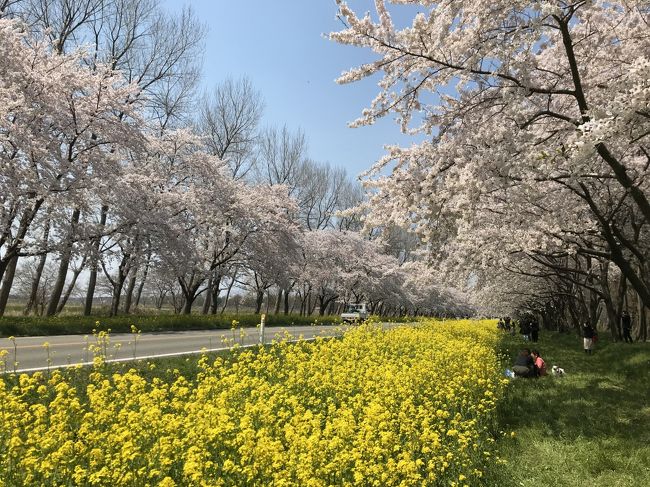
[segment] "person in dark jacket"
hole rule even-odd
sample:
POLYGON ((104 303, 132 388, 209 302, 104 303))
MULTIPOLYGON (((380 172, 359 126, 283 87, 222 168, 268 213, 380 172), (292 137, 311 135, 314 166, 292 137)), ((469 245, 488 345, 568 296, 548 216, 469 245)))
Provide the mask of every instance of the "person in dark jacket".
POLYGON ((594 342, 594 338, 596 334, 595 330, 590 324, 585 322, 582 327, 582 332, 584 348, 586 354, 592 354, 593 350, 594 342))
POLYGON ((625 310, 622 315, 621 320, 622 327, 623 331, 623 337, 626 343, 633 343, 633 338, 632 340, 631 334, 632 322, 631 317, 627 310, 625 310))
POLYGON ((514 327, 515 326, 511 325, 511 318, 508 316, 507 315, 504 319, 504 326, 506 331, 509 332, 512 330, 510 329, 514 329, 514 327))
POLYGON ((529 349, 526 348, 521 351, 517 357, 513 366, 513 371, 516 376, 529 378, 535 376, 534 360, 529 349))
POLYGON ((540 329, 539 324, 536 319, 533 319, 530 325, 530 330, 531 338, 533 342, 537 342, 539 337, 539 331, 540 329))
POLYGON ((530 323, 527 317, 523 317, 520 323, 520 333, 522 334, 524 341, 529 341, 530 339, 530 323))

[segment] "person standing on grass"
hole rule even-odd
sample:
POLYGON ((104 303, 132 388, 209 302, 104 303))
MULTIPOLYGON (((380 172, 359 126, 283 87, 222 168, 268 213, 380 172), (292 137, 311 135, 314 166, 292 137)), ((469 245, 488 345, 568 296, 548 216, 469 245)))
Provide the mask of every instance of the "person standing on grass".
POLYGON ((521 319, 520 326, 520 332, 522 335, 524 341, 529 341, 530 337, 530 322, 529 322, 527 317, 525 317, 521 319))
POLYGON ((511 331, 511 318, 508 316, 507 315, 504 319, 504 324, 506 331, 511 331))
POLYGON ((631 317, 627 310, 625 310, 622 315, 621 320, 623 331, 623 337, 626 343, 633 343, 633 338, 632 340, 631 334, 632 322, 631 317))
POLYGON ((589 323, 585 322, 582 327, 582 332, 585 354, 592 354, 593 350, 594 340, 596 333, 593 327, 589 323))
POLYGON ((543 376, 547 375, 546 365, 540 354, 539 350, 535 349, 530 352, 534 361, 536 373, 537 376, 543 376))
POLYGON ((531 338, 533 342, 537 342, 539 337, 539 331, 540 329, 539 325, 538 320, 533 318, 531 323, 530 326, 530 330, 531 338))

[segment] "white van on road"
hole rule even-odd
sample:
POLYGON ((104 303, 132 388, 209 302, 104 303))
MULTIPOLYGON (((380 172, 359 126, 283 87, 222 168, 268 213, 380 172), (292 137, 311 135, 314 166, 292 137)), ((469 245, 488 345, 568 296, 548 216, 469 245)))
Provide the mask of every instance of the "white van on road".
POLYGON ((365 303, 358 304, 349 304, 346 309, 346 311, 341 314, 341 318, 343 322, 359 322, 367 320, 368 316, 367 308, 365 303))

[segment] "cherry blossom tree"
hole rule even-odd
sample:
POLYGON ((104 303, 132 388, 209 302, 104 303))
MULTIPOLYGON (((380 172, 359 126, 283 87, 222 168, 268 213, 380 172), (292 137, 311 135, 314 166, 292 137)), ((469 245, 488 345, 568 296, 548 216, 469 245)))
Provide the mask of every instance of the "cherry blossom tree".
POLYGON ((299 280, 301 285, 303 304, 313 296, 314 300, 312 306, 306 305, 308 312, 317 305, 322 316, 333 302, 347 303, 366 302, 370 305, 371 312, 376 312, 383 306, 404 312, 408 310, 414 314, 426 312, 435 309, 438 293, 431 292, 438 281, 430 278, 431 273, 422 274, 423 267, 414 263, 402 267, 398 259, 387 253, 384 244, 378 240, 371 240, 356 232, 325 230, 319 230, 304 233, 302 240, 303 254, 303 263, 299 280), (420 280, 415 284, 418 275, 420 280))
MULTIPOLYGON (((21 0, 13 3, 7 12, 25 22, 36 37, 48 39, 54 54, 68 54, 82 48, 87 53, 79 61, 93 69, 100 63, 120 72, 126 81, 139 88, 129 94, 128 101, 138 105, 139 115, 159 131, 187 124, 198 76, 201 45, 205 30, 190 9, 185 8, 178 14, 169 14, 163 10, 158 0, 21 0)), ((62 236, 56 251, 59 258, 58 276, 46 312, 52 315, 60 306, 60 298, 68 272, 69 263, 75 258, 74 242, 78 234, 94 233, 92 248, 86 248, 90 270, 84 313, 90 315, 97 277, 102 227, 106 224, 109 208, 105 203, 109 196, 99 197, 94 212, 72 208, 62 221, 68 225, 61 233, 52 232, 53 236, 62 236)), ((121 118, 128 114, 117 109, 114 116, 121 118)))
POLYGON ((373 50, 378 60, 348 71, 338 81, 350 82, 381 73, 380 92, 353 126, 369 124, 393 112, 405 133, 428 135, 425 141, 407 148, 389 147, 387 155, 368 174, 367 185, 372 189, 366 223, 371 226, 395 224, 412 228, 428 246, 434 262, 462 270, 460 279, 466 281, 480 269, 505 270, 512 255, 562 251, 616 264, 647 308, 650 302, 647 262, 649 208, 648 189, 650 114, 650 58, 649 14, 646 2, 513 2, 509 1, 413 2, 421 7, 409 27, 396 28, 386 1, 375 1, 377 16, 358 16, 344 0, 337 3, 347 28, 330 36, 335 41, 373 50))
POLYGON ((178 280, 185 299, 184 312, 189 313, 196 298, 207 290, 206 284, 216 271, 236 259, 242 258, 254 239, 264 239, 264 235, 284 233, 292 227, 288 216, 295 208, 284 187, 263 185, 251 186, 234 178, 226 163, 206 151, 201 139, 188 131, 178 131, 152 141, 151 155, 146 163, 134 172, 132 177, 153 188, 152 199, 145 207, 163 215, 154 218, 157 228, 148 230, 151 235, 159 235, 160 246, 156 248, 158 267, 163 267, 178 280))
MULTIPOLYGON (((256 299, 255 313, 260 313, 265 293, 274 286, 281 290, 292 288, 296 264, 299 260, 299 251, 300 233, 298 225, 288 221, 281 225, 276 224, 261 226, 253 237, 248 239, 244 246, 240 259, 246 271, 247 277, 245 281, 247 287, 254 291, 256 299)), ((282 296, 277 296, 279 301, 282 296)))
MULTIPOLYGON (((142 138, 133 121, 138 119, 134 105, 126 102, 136 89, 109 66, 99 64, 92 69, 82 66, 83 53, 52 55, 52 44, 33 38, 28 38, 19 22, 0 19, 0 62, 5 75, 0 97, 1 114, 0 119, 0 157, 3 166, 0 193, 0 279, 8 268, 12 274, 18 257, 39 254, 46 250, 39 247, 39 239, 30 238, 35 222, 40 224, 52 218, 55 212, 64 213, 73 201, 74 209, 68 215, 71 221, 62 234, 71 241, 75 238, 75 226, 92 190, 93 181, 112 178, 119 171, 120 161, 126 149, 138 151, 142 138), (117 110, 125 115, 120 120, 115 117, 117 110)), ((4 279, 3 290, 11 289, 10 280, 4 279)), ((54 290, 61 292, 63 286, 56 283, 54 290)), ((62 259, 70 257, 64 253, 62 259)))

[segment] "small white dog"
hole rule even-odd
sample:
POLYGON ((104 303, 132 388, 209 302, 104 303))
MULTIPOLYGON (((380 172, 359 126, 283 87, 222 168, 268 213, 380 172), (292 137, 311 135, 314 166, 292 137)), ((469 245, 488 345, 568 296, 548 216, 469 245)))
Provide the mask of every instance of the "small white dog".
POLYGON ((562 368, 555 365, 553 365, 551 371, 553 375, 557 376, 561 376, 565 375, 565 370, 562 368))

